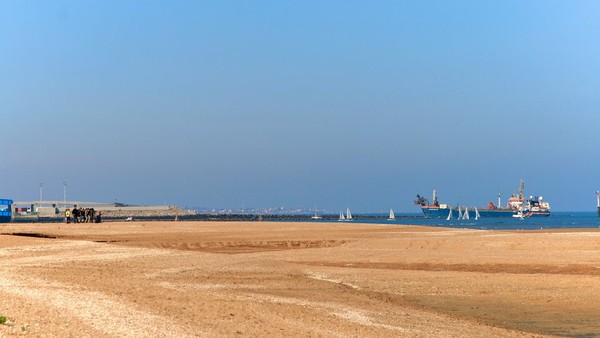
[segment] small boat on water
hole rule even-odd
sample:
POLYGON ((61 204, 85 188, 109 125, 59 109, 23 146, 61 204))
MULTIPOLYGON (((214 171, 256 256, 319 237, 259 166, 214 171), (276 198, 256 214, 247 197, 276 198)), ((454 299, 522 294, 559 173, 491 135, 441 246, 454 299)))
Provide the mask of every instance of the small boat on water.
POLYGON ((352 221, 352 216, 349 208, 347 208, 346 212, 346 216, 341 210, 340 212, 340 216, 338 220, 339 221, 352 221))
POLYGON ((512 215, 513 218, 517 218, 524 219, 524 216, 523 209, 521 208, 517 211, 518 212, 512 215))
POLYGON ((312 218, 310 219, 317 220, 321 220, 322 218, 323 217, 317 214, 317 209, 315 204, 314 215, 310 217, 312 218))
POLYGON ((395 220, 395 215, 392 208, 391 210, 390 208, 390 211, 388 219, 388 220, 392 221, 390 220, 395 220))
POLYGON ((463 220, 468 220, 470 219, 468 209, 468 207, 465 207, 465 210, 462 217, 463 220))

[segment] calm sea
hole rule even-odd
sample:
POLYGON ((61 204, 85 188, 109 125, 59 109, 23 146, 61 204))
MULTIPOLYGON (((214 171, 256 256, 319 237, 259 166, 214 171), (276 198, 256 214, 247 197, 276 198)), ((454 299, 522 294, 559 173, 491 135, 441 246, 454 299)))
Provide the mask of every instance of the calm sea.
POLYGON ((412 215, 396 215, 396 220, 390 222, 386 218, 363 220, 356 220, 362 223, 389 224, 398 224, 419 225, 441 227, 460 228, 479 229, 502 230, 530 230, 549 229, 572 228, 600 228, 600 217, 598 217, 596 212, 554 212, 548 217, 532 217, 523 219, 515 218, 486 218, 463 220, 428 219, 411 214, 412 215))

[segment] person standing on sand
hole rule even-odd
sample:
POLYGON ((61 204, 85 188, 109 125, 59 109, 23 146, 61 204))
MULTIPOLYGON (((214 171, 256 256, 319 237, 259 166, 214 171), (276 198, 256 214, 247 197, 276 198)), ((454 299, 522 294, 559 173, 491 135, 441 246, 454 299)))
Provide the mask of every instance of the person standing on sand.
POLYGON ((68 224, 70 223, 71 213, 69 208, 66 208, 65 213, 65 217, 67 225, 68 224))
POLYGON ((79 210, 78 210, 75 205, 72 211, 73 223, 79 223, 79 210))

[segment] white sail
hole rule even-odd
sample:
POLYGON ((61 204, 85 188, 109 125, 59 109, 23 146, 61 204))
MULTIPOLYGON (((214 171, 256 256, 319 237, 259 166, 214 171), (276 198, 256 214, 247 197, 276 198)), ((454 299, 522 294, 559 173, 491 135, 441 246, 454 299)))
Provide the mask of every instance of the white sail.
POLYGON ((393 209, 390 209, 389 217, 388 220, 395 220, 395 215, 393 211, 393 209))
POLYGON ((352 220, 352 216, 349 208, 347 208, 346 215, 346 219, 348 220, 352 220))
POLYGON ((463 217, 462 210, 461 212, 461 208, 459 205, 458 210, 458 215, 457 219, 462 219, 463 217))
POLYGON ((346 220, 346 219, 342 211, 340 211, 339 221, 343 221, 346 220))
POLYGON ((452 210, 450 207, 449 213, 446 219, 446 220, 450 220, 452 217, 452 210))
POLYGON ((475 207, 475 220, 478 220, 480 216, 480 214, 478 212, 477 207, 475 207))
POLYGON ((465 220, 469 220, 469 218, 468 207, 465 207, 465 210, 463 215, 463 219, 465 220))

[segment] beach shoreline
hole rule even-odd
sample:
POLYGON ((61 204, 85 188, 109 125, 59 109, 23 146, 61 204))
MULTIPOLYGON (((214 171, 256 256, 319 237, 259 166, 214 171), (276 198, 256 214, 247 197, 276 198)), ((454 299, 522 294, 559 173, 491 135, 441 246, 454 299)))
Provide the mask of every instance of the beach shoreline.
POLYGON ((453 229, 434 227, 349 223, 301 222, 207 222, 141 221, 76 224, 39 223, 1 225, 0 230, 0 255, 5 263, 0 281, 0 315, 8 317, 8 325, 0 325, 0 335, 113 336, 164 335, 171 336, 266 336, 468 336, 599 336, 600 326, 596 320, 600 290, 600 229, 490 230, 453 229))

